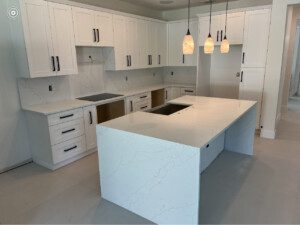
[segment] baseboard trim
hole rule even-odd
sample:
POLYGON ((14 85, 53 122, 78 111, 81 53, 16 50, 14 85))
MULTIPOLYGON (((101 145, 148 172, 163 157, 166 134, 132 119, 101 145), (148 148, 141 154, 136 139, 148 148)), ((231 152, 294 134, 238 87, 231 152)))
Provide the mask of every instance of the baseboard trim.
POLYGON ((260 137, 270 139, 275 139, 276 137, 276 130, 270 130, 262 129, 260 135, 260 137))
POLYGON ((5 168, 0 170, 0 174, 4 173, 17 168, 27 164, 30 163, 34 162, 33 161, 31 158, 15 165, 8 167, 5 168))

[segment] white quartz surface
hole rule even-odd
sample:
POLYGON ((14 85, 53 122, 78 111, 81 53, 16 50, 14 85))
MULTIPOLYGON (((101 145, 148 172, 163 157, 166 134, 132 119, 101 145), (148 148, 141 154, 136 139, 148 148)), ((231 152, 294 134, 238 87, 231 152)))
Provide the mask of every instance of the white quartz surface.
POLYGON ((251 101, 215 98, 195 96, 185 96, 172 101, 170 103, 188 104, 190 107, 169 116, 155 114, 144 112, 138 112, 127 115, 123 117, 106 122, 97 126, 103 126, 126 131, 148 136, 196 147, 201 147, 209 143, 214 138, 230 126, 246 112, 256 105, 256 102, 251 101))
POLYGON ((105 104, 111 102, 118 101, 130 96, 143 93, 168 87, 195 87, 195 86, 180 84, 163 84, 161 85, 156 85, 137 88, 125 91, 114 92, 112 93, 124 95, 121 97, 119 97, 102 101, 94 102, 80 100, 74 99, 54 102, 50 103, 33 105, 27 106, 23 106, 23 109, 27 111, 44 114, 44 115, 48 115, 65 111, 69 110, 83 107, 91 105, 98 105, 105 104))

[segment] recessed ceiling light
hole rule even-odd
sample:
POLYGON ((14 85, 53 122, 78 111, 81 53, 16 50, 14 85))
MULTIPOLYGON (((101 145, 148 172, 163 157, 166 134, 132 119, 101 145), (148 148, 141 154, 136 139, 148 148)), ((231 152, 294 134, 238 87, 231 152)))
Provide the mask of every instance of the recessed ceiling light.
POLYGON ((160 3, 160 4, 164 4, 165 5, 170 4, 174 2, 173 0, 161 0, 160 3))

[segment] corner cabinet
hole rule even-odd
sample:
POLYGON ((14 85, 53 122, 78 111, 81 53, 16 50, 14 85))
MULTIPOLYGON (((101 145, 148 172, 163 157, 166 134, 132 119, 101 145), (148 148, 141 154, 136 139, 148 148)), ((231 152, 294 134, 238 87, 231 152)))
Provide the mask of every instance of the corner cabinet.
MULTIPOLYGON (((16 24, 13 24, 12 36, 18 34, 17 40, 15 36, 12 38, 14 42, 18 42, 16 46, 22 45, 22 38, 23 36, 25 45, 24 47, 26 56, 28 63, 26 71, 22 76, 29 78, 53 76, 76 74, 78 73, 76 57, 76 51, 75 47, 73 26, 72 19, 71 7, 66 5, 48 2, 41 0, 24 0, 20 2, 21 16, 23 32, 21 35, 19 31, 13 30, 18 28, 16 24)), ((19 53, 17 57, 21 57, 19 53)))
POLYGON ((72 10, 74 25, 75 42, 76 46, 92 46, 113 47, 113 24, 112 20, 113 16, 109 13, 91 10, 83 8, 76 7, 72 7, 72 10))
POLYGON ((194 39, 195 45, 195 49, 194 54, 190 55, 183 55, 182 47, 183 39, 187 31, 187 27, 188 27, 187 21, 178 21, 174 22, 170 22, 168 25, 168 66, 197 66, 197 54, 198 50, 197 46, 198 34, 198 22, 196 21, 191 21, 190 24, 190 31, 194 39))

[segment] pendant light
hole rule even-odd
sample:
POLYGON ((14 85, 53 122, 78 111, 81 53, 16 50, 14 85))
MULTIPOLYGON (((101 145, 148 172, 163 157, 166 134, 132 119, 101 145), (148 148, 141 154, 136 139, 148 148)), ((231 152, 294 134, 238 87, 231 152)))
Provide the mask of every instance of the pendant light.
POLYGON ((226 7, 226 13, 225 28, 225 35, 223 40, 222 40, 220 49, 221 53, 228 53, 230 49, 230 45, 227 39, 227 35, 226 37, 227 31, 227 21, 228 17, 227 19, 228 15, 228 0, 227 0, 226 7))
POLYGON ((210 0, 210 13, 209 28, 209 33, 208 37, 205 42, 204 47, 204 53, 207 54, 212 54, 214 50, 214 42, 211 36, 211 25, 212 9, 212 0, 210 0))
POLYGON ((183 45, 183 54, 185 55, 189 55, 194 53, 194 50, 195 46, 193 37, 190 32, 189 28, 190 22, 190 0, 188 2, 188 29, 186 35, 184 36, 183 45))

